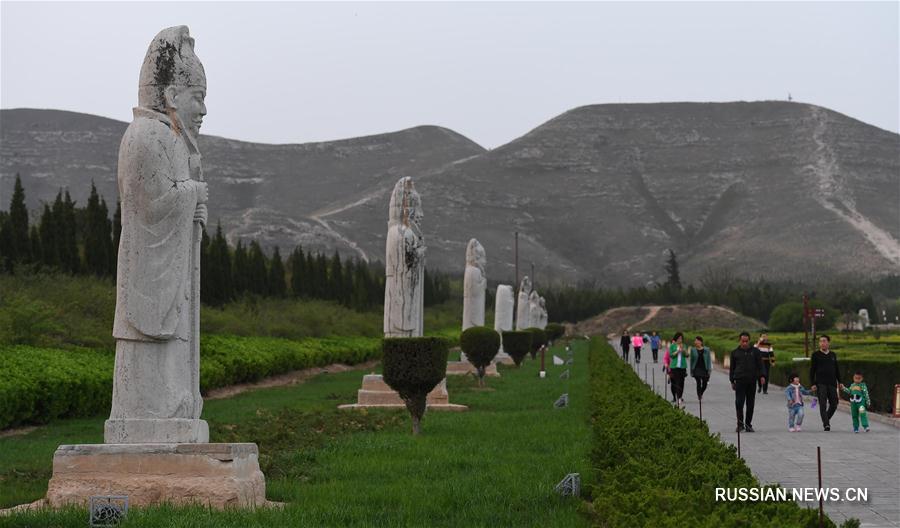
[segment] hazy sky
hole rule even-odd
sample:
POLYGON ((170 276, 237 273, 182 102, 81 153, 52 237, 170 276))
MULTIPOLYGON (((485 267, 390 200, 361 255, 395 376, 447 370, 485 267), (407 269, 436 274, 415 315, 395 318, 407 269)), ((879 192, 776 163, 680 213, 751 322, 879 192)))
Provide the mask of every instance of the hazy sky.
POLYGON ((896 133, 900 116, 900 13, 897 2, 869 3, 478 3, 7 3, 1 3, 0 106, 54 108, 93 113, 129 122, 136 99, 138 72, 149 41, 163 27, 188 24, 207 73, 209 88, 204 133, 251 141, 289 143, 337 139, 431 124, 448 127, 489 148, 504 144, 569 108, 596 103, 786 99, 789 91, 796 100, 822 105, 896 133))

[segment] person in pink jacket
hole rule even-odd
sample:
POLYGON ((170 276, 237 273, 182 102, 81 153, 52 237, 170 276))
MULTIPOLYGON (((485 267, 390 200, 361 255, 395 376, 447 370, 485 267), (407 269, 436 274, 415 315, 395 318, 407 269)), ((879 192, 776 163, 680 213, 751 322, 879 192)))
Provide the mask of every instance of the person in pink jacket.
POLYGON ((634 350, 634 355, 636 363, 640 363, 641 355, 641 349, 643 345, 643 339, 640 333, 636 331, 632 337, 632 346, 634 350))
POLYGON ((671 362, 671 357, 668 346, 665 346, 663 358, 663 365, 662 369, 666 374, 666 382, 669 386, 672 392, 673 402, 677 402, 676 390, 675 386, 671 382, 670 376, 671 372, 670 366, 671 362))

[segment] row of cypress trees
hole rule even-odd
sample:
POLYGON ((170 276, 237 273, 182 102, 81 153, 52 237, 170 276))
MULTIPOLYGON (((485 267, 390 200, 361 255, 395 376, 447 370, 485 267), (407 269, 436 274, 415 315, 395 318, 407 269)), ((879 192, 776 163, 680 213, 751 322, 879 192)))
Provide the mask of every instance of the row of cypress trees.
MULTIPOLYGON (((201 246, 201 301, 211 306, 220 306, 248 295, 332 300, 355 310, 375 309, 383 304, 384 286, 384 269, 381 263, 370 264, 359 259, 342 259, 336 251, 330 258, 321 253, 305 252, 299 245, 284 260, 277 246, 269 257, 256 240, 246 245, 241 241, 232 249, 218 224, 211 238, 204 228, 201 246)), ((117 254, 121 229, 121 213, 119 203, 111 220, 107 205, 92 182, 90 195, 86 206, 78 209, 67 191, 60 191, 52 205, 45 204, 38 224, 30 225, 24 189, 17 174, 9 212, 0 212, 0 270, 11 273, 15 268, 27 270, 55 269, 71 274, 87 274, 103 277, 115 277, 117 254)), ((425 305, 439 304, 450 298, 450 277, 425 272, 425 305)))

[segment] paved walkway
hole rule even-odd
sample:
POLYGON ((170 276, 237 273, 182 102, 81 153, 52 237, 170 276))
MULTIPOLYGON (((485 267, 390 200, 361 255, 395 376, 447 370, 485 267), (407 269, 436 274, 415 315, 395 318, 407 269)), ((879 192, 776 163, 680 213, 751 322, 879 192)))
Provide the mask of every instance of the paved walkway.
MULTIPOLYGON (((753 423, 756 433, 741 433, 741 455, 762 483, 777 483, 786 488, 814 488, 818 486, 817 475, 816 446, 822 447, 823 487, 844 489, 849 488, 868 488, 868 502, 825 501, 825 511, 838 525, 848 518, 858 518, 864 527, 900 527, 900 430, 890 425, 872 421, 870 433, 853 434, 850 414, 840 408, 831 420, 831 432, 824 432, 818 410, 809 408, 808 397, 803 432, 791 433, 787 431, 787 413, 783 388, 770 385, 768 395, 757 394, 753 423)), ((734 399, 726 371, 715 370, 703 399, 703 417, 712 433, 719 433, 723 441, 736 445, 737 441, 734 399)), ((671 402, 671 393, 661 369, 662 350, 659 364, 645 361, 633 366, 639 377, 651 385, 653 380, 652 372, 655 366, 655 391, 671 402)), ((687 411, 699 416, 699 408, 694 379, 687 377, 684 394, 687 411)), ((819 503, 801 503, 817 509, 819 503)), ((617 341, 613 347, 619 351, 617 341)))

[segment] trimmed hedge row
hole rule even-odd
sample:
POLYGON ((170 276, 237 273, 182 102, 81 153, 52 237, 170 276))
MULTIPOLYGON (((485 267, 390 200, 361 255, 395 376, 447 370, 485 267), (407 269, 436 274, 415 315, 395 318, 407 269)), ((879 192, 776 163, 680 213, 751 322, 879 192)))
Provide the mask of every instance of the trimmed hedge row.
MULTIPOLYGON (((596 525, 624 527, 669 526, 735 527, 814 527, 818 525, 817 511, 803 508, 792 502, 715 502, 715 488, 759 488, 760 484, 743 461, 736 456, 736 449, 712 436, 702 421, 675 408, 649 390, 627 364, 618 360, 615 352, 603 338, 593 338, 590 347, 591 402, 594 437, 591 457, 596 478, 592 486, 592 514, 596 525)), ((835 526, 829 519, 826 526, 835 526)))
MULTIPOLYGON (((892 412, 894 385, 900 382, 900 362, 875 358, 870 360, 864 357, 854 356, 845 359, 838 353, 838 363, 844 384, 849 386, 852 382, 852 374, 857 371, 861 372, 868 388, 872 406, 870 410, 887 413, 892 412)), ((770 370, 770 383, 782 386, 787 386, 790 374, 795 373, 799 375, 804 386, 809 387, 810 380, 809 373, 810 361, 795 362, 789 361, 777 363, 770 370)), ((847 395, 840 391, 840 398, 847 399, 847 395)))
MULTIPOLYGON (((21 346, 0 346, 0 429, 23 424, 41 424, 57 418, 82 417, 106 413, 110 410, 114 356, 111 352, 88 349, 61 350, 21 346)), ((276 338, 204 335, 201 346, 201 391, 206 391, 231 384, 255 381, 271 375, 339 362, 351 364, 379 358, 381 354, 381 338, 350 337, 309 339, 298 341, 276 338)))

